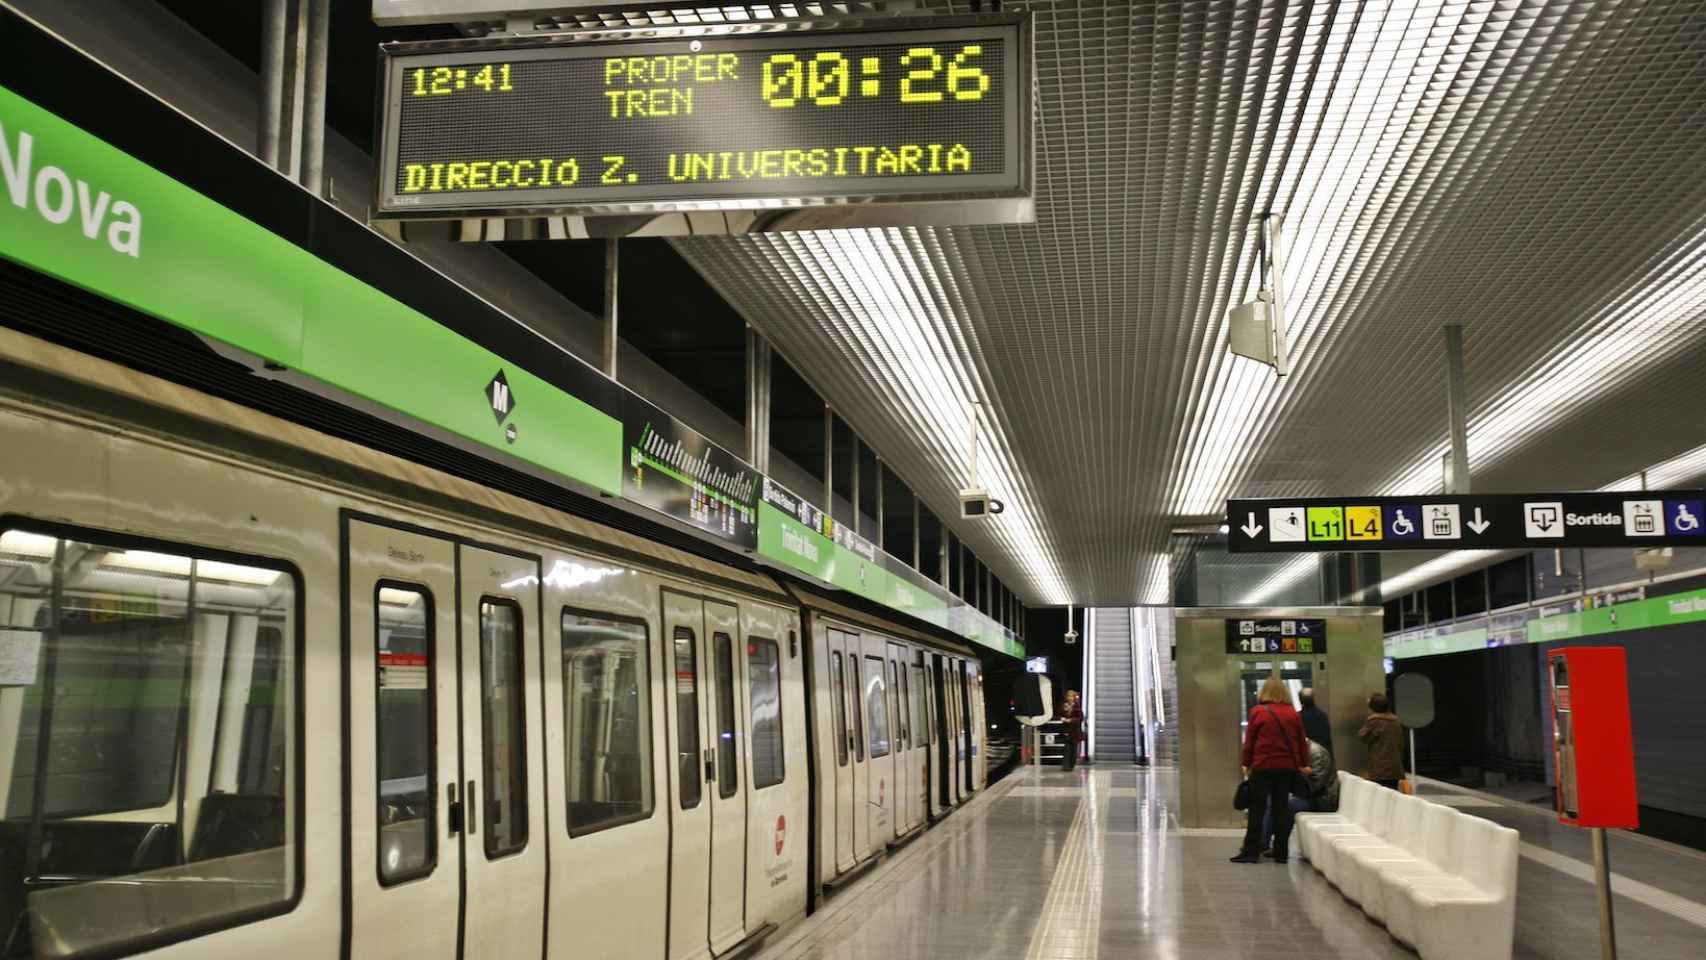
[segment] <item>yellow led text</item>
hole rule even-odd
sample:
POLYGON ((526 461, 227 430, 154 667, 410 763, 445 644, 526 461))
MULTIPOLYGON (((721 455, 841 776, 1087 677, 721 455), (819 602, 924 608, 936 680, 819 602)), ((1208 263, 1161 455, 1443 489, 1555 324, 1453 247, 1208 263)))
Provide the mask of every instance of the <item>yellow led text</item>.
POLYGON ((423 163, 405 164, 403 193, 475 191, 560 187, 576 186, 580 178, 579 161, 571 157, 561 159, 551 158, 504 160, 488 160, 423 163))
POLYGON ((609 102, 609 116, 612 120, 690 115, 694 112, 694 84, 738 80, 739 56, 731 53, 644 57, 610 58, 604 61, 604 94, 609 102))
POLYGON ((972 152, 962 144, 907 144, 892 146, 857 146, 825 148, 673 153, 668 158, 668 177, 675 182, 723 181, 745 179, 774 179, 971 173, 972 152))

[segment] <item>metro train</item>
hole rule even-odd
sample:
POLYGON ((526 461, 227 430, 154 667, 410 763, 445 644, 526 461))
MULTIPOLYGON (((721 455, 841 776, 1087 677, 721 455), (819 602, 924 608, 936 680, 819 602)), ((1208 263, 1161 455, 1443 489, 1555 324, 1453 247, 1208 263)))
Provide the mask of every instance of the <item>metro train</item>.
POLYGON ((816 900, 985 786, 980 661, 968 647, 735 559, 723 563, 5 328, 0 335, 0 847, 0 957, 355 958, 721 957, 740 953, 805 915, 816 900))

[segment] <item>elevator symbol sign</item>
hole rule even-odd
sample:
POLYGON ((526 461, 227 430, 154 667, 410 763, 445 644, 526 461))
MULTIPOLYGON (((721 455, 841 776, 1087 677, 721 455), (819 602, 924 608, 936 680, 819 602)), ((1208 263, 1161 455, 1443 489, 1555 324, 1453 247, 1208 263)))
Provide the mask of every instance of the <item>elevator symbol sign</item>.
POLYGON ((1623 507, 1625 535, 1633 537, 1661 537, 1665 532, 1662 517, 1664 513, 1662 501, 1656 500, 1624 501, 1623 507))

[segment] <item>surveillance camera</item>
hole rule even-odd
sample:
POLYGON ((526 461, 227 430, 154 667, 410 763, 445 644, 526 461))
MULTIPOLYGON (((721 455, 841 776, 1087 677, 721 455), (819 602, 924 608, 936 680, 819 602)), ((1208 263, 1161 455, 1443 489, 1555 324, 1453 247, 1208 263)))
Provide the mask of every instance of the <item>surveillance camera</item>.
POLYGON ((1074 629, 1068 629, 1065 633, 1063 639, 1066 644, 1070 645, 1075 644, 1079 636, 1078 632, 1074 629))
POLYGON ((962 519, 981 519, 1004 511, 1004 503, 991 497, 986 489, 978 488, 969 488, 960 490, 961 513, 962 519))

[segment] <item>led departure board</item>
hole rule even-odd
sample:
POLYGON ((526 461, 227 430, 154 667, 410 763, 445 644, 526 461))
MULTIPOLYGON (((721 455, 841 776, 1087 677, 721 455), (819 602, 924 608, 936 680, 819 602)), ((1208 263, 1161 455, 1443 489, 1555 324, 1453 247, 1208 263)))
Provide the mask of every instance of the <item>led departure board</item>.
POLYGON ((651 212, 1027 195, 1030 163, 1028 21, 1017 15, 901 21, 724 25, 673 30, 668 37, 621 32, 383 45, 382 144, 377 213, 397 217, 516 212, 651 212))

